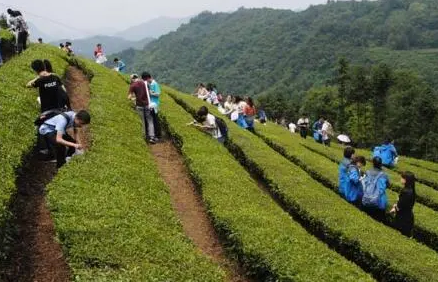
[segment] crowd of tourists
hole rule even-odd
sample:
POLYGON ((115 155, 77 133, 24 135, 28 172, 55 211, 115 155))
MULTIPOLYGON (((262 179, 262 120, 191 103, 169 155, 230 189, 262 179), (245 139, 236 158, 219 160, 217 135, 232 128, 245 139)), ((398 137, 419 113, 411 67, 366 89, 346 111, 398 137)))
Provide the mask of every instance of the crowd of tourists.
POLYGON ((257 115, 259 123, 266 124, 267 119, 265 112, 262 110, 257 111, 253 99, 247 96, 245 97, 228 95, 224 101, 222 94, 218 93, 215 84, 210 83, 205 86, 204 84, 200 83, 195 91, 194 95, 199 98, 217 107, 218 107, 219 112, 237 124, 242 128, 253 132, 257 115))
MULTIPOLYGON (((323 117, 321 117, 314 122, 311 129, 312 131, 312 135, 315 141, 322 144, 326 146, 330 146, 331 141, 335 135, 332 124, 329 121, 329 120, 323 117)), ((305 139, 308 137, 310 129, 310 120, 306 114, 303 114, 299 119, 296 125, 292 122, 288 124, 288 128, 291 133, 299 132, 301 137, 305 139)))
MULTIPOLYGON (((363 169, 366 164, 366 158, 363 156, 355 156, 355 150, 351 147, 344 148, 344 157, 339 166, 339 193, 349 202, 358 206, 372 217, 382 222, 386 223, 386 212, 388 201, 386 191, 390 186, 390 181, 388 176, 383 169, 385 165, 381 156, 375 155, 372 160, 372 168, 364 173, 363 169)), ((412 236, 412 231, 414 223, 414 218, 413 209, 416 197, 415 190, 415 175, 410 172, 403 172, 401 175, 401 182, 403 189, 400 193, 398 202, 394 204, 389 213, 396 215, 393 224, 403 235, 412 236)))

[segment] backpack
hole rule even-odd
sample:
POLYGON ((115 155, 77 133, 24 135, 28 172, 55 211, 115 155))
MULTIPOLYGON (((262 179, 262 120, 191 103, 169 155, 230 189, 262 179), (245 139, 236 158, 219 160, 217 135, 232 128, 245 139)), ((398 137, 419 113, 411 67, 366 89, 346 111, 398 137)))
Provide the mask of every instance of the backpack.
POLYGON ((67 121, 67 124, 71 123, 70 122, 70 117, 65 113, 61 110, 57 109, 53 110, 51 110, 44 112, 34 121, 34 125, 38 126, 38 127, 42 125, 48 120, 58 115, 62 115, 67 121))
POLYGON ((369 207, 374 207, 378 208, 379 206, 380 192, 377 186, 377 182, 384 174, 384 172, 380 172, 379 174, 374 177, 371 177, 368 173, 362 181, 363 191, 362 205, 369 207))
POLYGON ((216 124, 222 136, 226 138, 228 137, 228 128, 224 120, 221 118, 215 116, 216 124))

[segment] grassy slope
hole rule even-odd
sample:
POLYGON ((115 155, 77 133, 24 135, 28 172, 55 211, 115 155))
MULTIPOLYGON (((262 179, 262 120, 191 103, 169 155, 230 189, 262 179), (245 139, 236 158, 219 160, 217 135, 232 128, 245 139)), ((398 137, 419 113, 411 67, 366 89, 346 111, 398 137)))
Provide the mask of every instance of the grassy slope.
MULTIPOLYGON (((223 271, 199 254, 185 236, 171 206, 167 188, 160 178, 149 153, 141 138, 141 130, 136 115, 130 112, 128 106, 122 107, 124 95, 119 97, 121 90, 126 91, 124 81, 118 76, 112 74, 107 70, 90 65, 97 77, 92 85, 93 97, 91 104, 93 122, 92 126, 94 145, 90 153, 64 167, 50 188, 51 207, 55 218, 58 235, 68 255, 69 263, 73 271, 75 280, 82 281, 162 281, 167 278, 176 281, 219 281, 224 279, 223 271), (129 126, 118 121, 120 116, 124 116, 129 126)), ((0 71, 2 81, 0 111, 0 156, 2 163, 0 167, 1 215, 3 219, 10 196, 14 191, 14 169, 20 165, 22 156, 27 153, 35 141, 33 121, 38 112, 35 90, 24 88, 25 83, 34 77, 29 67, 31 60, 38 58, 48 58, 61 76, 68 65, 63 53, 52 47, 33 45, 30 49, 7 63, 0 71)))
POLYGON ((310 235, 297 223, 291 220, 289 216, 266 194, 253 181, 249 175, 223 146, 209 136, 192 127, 187 127, 186 123, 193 118, 166 95, 162 97, 162 116, 168 125, 169 130, 179 146, 193 177, 197 180, 203 198, 214 221, 215 227, 231 247, 231 249, 252 273, 257 273, 260 280, 267 281, 309 281, 313 280, 336 281, 361 281, 372 280, 369 276, 365 274, 356 266, 330 250, 326 246, 310 235))
POLYGON ((92 96, 90 110, 93 118, 91 127, 93 142, 91 150, 83 157, 77 159, 63 169, 50 186, 49 199, 59 238, 63 244, 76 280, 83 281, 218 281, 224 280, 224 272, 217 266, 201 255, 185 236, 171 205, 168 188, 160 177, 151 155, 142 138, 140 122, 137 115, 131 109, 125 97, 126 87, 125 81, 121 76, 93 63, 83 62, 88 70, 95 74, 91 84, 92 96))
POLYGON ((36 58, 46 58, 52 61, 54 69, 62 76, 67 66, 67 62, 59 57, 61 53, 55 52, 47 52, 47 49, 41 46, 33 45, 30 49, 19 56, 13 58, 0 69, 0 162, 0 226, 3 222, 6 215, 7 216, 7 206, 11 196, 15 191, 15 169, 21 165, 22 158, 33 146, 35 139, 35 130, 33 122, 39 112, 39 106, 36 101, 37 93, 35 90, 24 87, 28 81, 36 76, 30 68, 30 62, 36 58))
MULTIPOLYGON (((331 191, 324 187, 299 168, 272 151, 262 140, 239 128, 234 123, 227 121, 231 131, 231 142, 241 149, 247 163, 252 169, 262 175, 270 185, 271 192, 281 199, 283 203, 289 207, 293 213, 309 225, 310 229, 316 232, 322 232, 324 237, 342 250, 348 250, 357 262, 364 262, 372 268, 376 275, 382 275, 381 278, 397 280, 406 275, 411 279, 422 281, 436 280, 436 272, 433 261, 438 262, 437 253, 424 246, 402 236, 397 232, 376 222, 363 213, 348 204, 331 191), (412 253, 416 253, 416 261, 412 260, 412 253), (366 257, 372 253, 372 257, 366 257), (374 234, 379 234, 378 238, 374 234)), ((206 104, 198 99, 189 96, 175 93, 176 97, 189 105, 190 110, 206 104)))

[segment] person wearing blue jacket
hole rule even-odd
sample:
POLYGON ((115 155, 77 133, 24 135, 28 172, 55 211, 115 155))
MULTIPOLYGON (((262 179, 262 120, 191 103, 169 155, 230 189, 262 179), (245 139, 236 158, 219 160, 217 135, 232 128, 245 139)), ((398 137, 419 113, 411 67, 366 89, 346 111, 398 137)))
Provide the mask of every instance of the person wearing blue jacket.
POLYGON ((345 193, 345 197, 348 202, 353 203, 359 203, 362 199, 363 194, 362 177, 362 173, 361 168, 366 165, 366 161, 365 157, 361 156, 357 156, 352 159, 348 169, 349 187, 349 191, 345 193))
POLYGON ((349 168, 351 164, 355 151, 354 148, 350 147, 346 147, 344 150, 344 157, 339 166, 339 192, 344 198, 347 194, 351 193, 350 192, 349 168))
POLYGON ((394 141, 390 138, 387 138, 384 143, 380 146, 376 147, 374 150, 373 157, 381 157, 383 166, 390 168, 394 168, 395 166, 395 161, 398 156, 397 150, 396 149, 394 145, 394 141))
POLYGON ((118 59, 119 58, 115 58, 114 61, 115 64, 118 71, 118 72, 125 73, 126 69, 126 65, 123 61, 118 59))
POLYGON ((375 186, 370 189, 364 186, 364 194, 362 203, 364 204, 363 208, 369 215, 379 221, 384 222, 386 218, 386 210, 388 203, 387 195, 386 194, 386 190, 390 185, 389 179, 387 174, 382 170, 383 166, 381 157, 373 157, 373 168, 365 173, 368 180, 364 182, 375 186), (373 198, 373 195, 367 193, 368 189, 369 191, 376 190, 376 195, 377 197, 376 202, 371 205, 365 205, 365 200, 368 199, 373 198))

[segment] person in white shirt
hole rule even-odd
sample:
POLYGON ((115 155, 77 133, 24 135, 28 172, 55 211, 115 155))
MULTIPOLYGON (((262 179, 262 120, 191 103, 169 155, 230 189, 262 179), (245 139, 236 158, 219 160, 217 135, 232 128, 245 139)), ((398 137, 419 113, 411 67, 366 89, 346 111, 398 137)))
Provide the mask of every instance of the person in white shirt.
POLYGON ((198 87, 197 93, 197 97, 200 99, 205 100, 208 98, 208 92, 205 86, 203 85, 205 84, 200 83, 198 87))
POLYGON ((325 120, 322 127, 322 140, 323 144, 329 147, 330 147, 330 144, 331 138, 334 134, 332 125, 331 124, 328 120, 325 120))
POLYGON ((297 124, 300 131, 300 136, 304 139, 306 139, 307 138, 309 126, 310 122, 308 116, 304 114, 298 121, 297 124))
MULTIPOLYGON (((90 123, 91 118, 88 112, 82 110, 77 113, 70 111, 61 113, 44 121, 44 122, 39 128, 39 133, 46 140, 48 147, 55 153, 57 160, 57 167, 59 168, 66 163, 66 157, 71 156, 75 153, 76 149, 82 149, 83 145, 78 142, 77 132, 76 129, 81 127, 90 123), (73 128, 75 136, 73 139, 67 132, 68 128, 73 128)), ((44 118, 44 114, 40 117, 40 118, 44 118)))
POLYGON ((207 108, 208 107, 203 106, 198 110, 197 114, 198 118, 196 123, 192 123, 192 125, 196 126, 209 134, 214 138, 218 140, 221 144, 225 142, 225 138, 221 133, 216 121, 216 117, 214 115, 210 114, 207 108))
POLYGON ((295 133, 296 131, 297 126, 293 123, 291 122, 288 126, 289 130, 291 133, 295 133))
POLYGON ((244 110, 247 106, 247 103, 238 96, 236 96, 236 100, 238 118, 236 122, 242 128, 247 129, 248 126, 244 118, 244 110))

